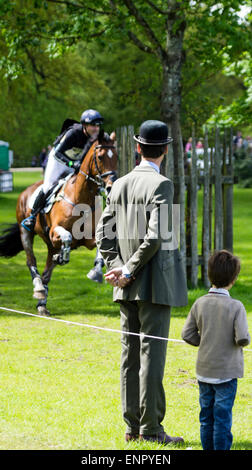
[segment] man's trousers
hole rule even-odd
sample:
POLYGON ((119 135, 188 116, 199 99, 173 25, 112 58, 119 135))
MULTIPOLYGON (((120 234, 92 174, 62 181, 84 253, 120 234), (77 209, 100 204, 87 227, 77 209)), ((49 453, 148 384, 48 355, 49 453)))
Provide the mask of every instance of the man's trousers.
MULTIPOLYGON (((167 345, 167 340, 162 340, 123 334, 122 335, 121 378, 121 393, 123 417, 127 425, 126 433, 149 435, 157 434, 164 430, 161 424, 165 415, 166 406, 164 389, 162 384, 165 365, 167 345)), ((122 330, 137 333, 168 338, 171 308, 165 305, 153 304, 143 301, 120 301, 121 325, 122 330)))

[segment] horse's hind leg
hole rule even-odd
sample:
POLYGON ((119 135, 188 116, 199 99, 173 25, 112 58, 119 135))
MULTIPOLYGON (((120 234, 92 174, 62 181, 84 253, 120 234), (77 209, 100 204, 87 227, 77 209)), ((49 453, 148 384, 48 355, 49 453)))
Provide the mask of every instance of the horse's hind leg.
POLYGON ((46 290, 44 286, 40 275, 37 269, 37 265, 35 256, 33 250, 33 244, 34 234, 28 231, 21 227, 20 230, 21 238, 24 250, 25 250, 27 261, 27 265, 30 271, 33 283, 34 288, 33 293, 33 297, 36 299, 44 299, 46 296, 46 290))
POLYGON ((53 255, 55 254, 55 250, 49 245, 48 246, 48 254, 45 268, 42 275, 42 282, 45 289, 46 294, 44 299, 39 300, 37 306, 38 313, 41 315, 50 315, 50 313, 47 309, 46 304, 47 306, 48 290, 48 284, 51 278, 52 272, 56 264, 53 260, 53 255))

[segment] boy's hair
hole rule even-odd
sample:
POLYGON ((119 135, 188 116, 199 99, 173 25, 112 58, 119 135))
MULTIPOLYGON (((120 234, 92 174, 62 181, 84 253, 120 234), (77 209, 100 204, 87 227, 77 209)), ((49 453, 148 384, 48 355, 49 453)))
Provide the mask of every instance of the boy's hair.
POLYGON ((232 283, 237 277, 240 271, 240 267, 241 267, 239 258, 235 256, 230 252, 226 250, 217 251, 210 256, 208 263, 208 276, 211 283, 218 288, 226 287, 232 283))
POLYGON ((165 152, 167 145, 160 145, 162 146, 156 145, 148 145, 140 144, 141 152, 144 157, 149 158, 158 158, 165 152))

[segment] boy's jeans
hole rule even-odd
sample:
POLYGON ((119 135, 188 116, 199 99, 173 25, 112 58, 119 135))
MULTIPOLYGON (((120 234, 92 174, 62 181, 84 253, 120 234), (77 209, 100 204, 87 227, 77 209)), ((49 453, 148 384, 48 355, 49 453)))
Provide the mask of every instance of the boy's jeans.
POLYGON ((212 384, 198 381, 200 394, 199 399, 201 409, 200 414, 200 433, 203 450, 230 450, 233 438, 231 431, 232 421, 232 409, 236 395, 237 385, 237 379, 233 379, 229 381, 219 384, 212 384))

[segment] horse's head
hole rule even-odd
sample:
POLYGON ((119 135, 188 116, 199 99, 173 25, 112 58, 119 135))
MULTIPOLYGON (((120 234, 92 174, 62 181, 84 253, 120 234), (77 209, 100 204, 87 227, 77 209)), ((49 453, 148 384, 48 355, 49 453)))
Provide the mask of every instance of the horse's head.
POLYGON ((90 157, 89 175, 89 179, 98 186, 98 192, 101 194, 105 192, 106 196, 110 191, 113 183, 117 178, 117 163, 118 157, 115 144, 115 133, 113 132, 110 136, 102 131, 101 130, 97 138, 97 139, 92 146, 89 152, 91 152, 90 157))

